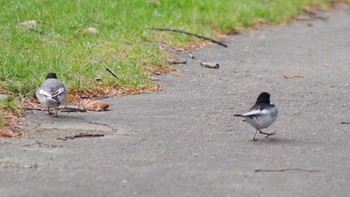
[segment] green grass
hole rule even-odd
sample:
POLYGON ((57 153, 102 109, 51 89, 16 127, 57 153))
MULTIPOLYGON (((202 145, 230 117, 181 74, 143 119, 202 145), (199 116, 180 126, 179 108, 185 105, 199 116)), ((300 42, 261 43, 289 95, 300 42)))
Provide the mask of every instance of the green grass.
POLYGON ((56 72, 61 80, 67 83, 71 90, 87 90, 97 86, 108 86, 134 88, 152 87, 152 82, 148 79, 149 71, 157 67, 167 66, 167 56, 159 47, 160 43, 180 47, 185 46, 192 42, 198 42, 198 39, 185 35, 167 32, 151 31, 147 28, 164 27, 179 29, 215 38, 218 33, 229 33, 244 28, 253 28, 261 18, 270 23, 284 23, 292 16, 299 14, 302 7, 306 5, 329 5, 334 0, 222 0, 218 1, 208 0, 110 0, 78 0, 74 1, 62 0, 0 0, 0 48, 0 92, 5 90, 26 98, 33 97, 36 89, 42 82, 48 72, 56 72), (35 27, 24 27, 19 24, 30 20, 40 21, 35 27), (119 76, 120 80, 117 80, 105 70, 105 63, 119 76), (96 28, 100 33, 95 35, 81 32, 90 27, 96 28), (102 81, 95 81, 96 77, 102 81))
POLYGON ((8 118, 12 116, 18 116, 19 114, 18 106, 17 105, 15 101, 10 97, 4 99, 0 99, 0 132, 2 127, 7 124, 6 117, 8 118))

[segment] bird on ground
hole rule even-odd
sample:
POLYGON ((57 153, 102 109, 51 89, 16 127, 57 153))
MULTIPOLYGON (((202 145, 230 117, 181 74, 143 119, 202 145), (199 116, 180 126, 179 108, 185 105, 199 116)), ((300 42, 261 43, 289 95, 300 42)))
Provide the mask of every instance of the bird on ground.
POLYGON ((39 101, 44 104, 44 106, 48 108, 48 111, 49 115, 53 114, 50 110, 50 108, 54 108, 54 111, 57 118, 58 116, 58 108, 65 100, 68 94, 68 89, 67 85, 57 79, 56 73, 49 73, 46 78, 41 87, 36 91, 36 95, 39 101))
POLYGON ((240 114, 236 114, 233 116, 240 117, 244 117, 243 121, 245 121, 249 124, 256 129, 255 136, 254 134, 253 140, 256 141, 256 136, 258 132, 261 134, 266 135, 266 137, 268 137, 276 134, 276 132, 268 133, 261 131, 263 129, 267 128, 274 123, 277 118, 278 114, 278 110, 276 106, 274 104, 270 103, 270 94, 266 92, 262 92, 258 97, 256 102, 250 109, 247 113, 240 114))

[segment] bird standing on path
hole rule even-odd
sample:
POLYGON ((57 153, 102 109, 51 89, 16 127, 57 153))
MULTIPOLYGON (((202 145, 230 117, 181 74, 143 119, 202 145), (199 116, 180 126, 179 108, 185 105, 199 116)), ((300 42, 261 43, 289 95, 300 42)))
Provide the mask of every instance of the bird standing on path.
POLYGON ((236 114, 233 116, 239 117, 243 117, 246 122, 256 129, 255 136, 254 134, 253 140, 256 141, 256 137, 258 130, 260 134, 266 135, 266 137, 277 134, 276 133, 276 132, 269 133, 263 132, 260 130, 267 128, 274 123, 277 118, 278 114, 278 110, 276 106, 274 104, 270 103, 270 94, 266 92, 262 92, 257 99, 256 103, 252 106, 248 112, 243 114, 236 114))
POLYGON ((48 112, 50 116, 52 114, 50 110, 50 108, 54 108, 55 114, 57 117, 58 115, 58 108, 65 100, 68 94, 68 90, 67 85, 59 81, 55 73, 49 73, 46 78, 46 79, 40 88, 36 91, 36 95, 40 102, 44 104, 48 109, 48 112))

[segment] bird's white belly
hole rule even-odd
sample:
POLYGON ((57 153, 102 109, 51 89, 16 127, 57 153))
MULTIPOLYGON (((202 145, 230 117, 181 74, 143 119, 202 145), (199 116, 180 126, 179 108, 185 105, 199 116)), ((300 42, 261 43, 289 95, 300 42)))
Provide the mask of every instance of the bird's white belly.
POLYGON ((45 106, 50 108, 59 107, 59 104, 61 103, 52 101, 51 100, 44 96, 39 94, 37 94, 37 98, 38 98, 40 102, 42 102, 45 106))
POLYGON ((254 118, 247 117, 245 118, 246 122, 252 126, 253 127, 257 129, 263 129, 268 127, 272 124, 273 124, 277 117, 278 116, 271 117, 273 116, 258 116, 254 118))

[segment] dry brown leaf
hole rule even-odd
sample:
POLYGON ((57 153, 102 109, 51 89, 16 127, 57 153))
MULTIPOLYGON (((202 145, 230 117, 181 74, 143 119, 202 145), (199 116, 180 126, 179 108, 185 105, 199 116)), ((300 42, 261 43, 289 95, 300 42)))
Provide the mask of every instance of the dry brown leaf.
POLYGON ((19 137, 20 135, 21 134, 17 133, 14 132, 10 129, 6 127, 2 127, 4 128, 0 128, 0 137, 8 138, 19 137))
POLYGON ((107 111, 107 110, 109 106, 110 105, 106 102, 98 100, 83 100, 81 103, 81 105, 85 108, 90 109, 88 110, 99 111, 107 111))

